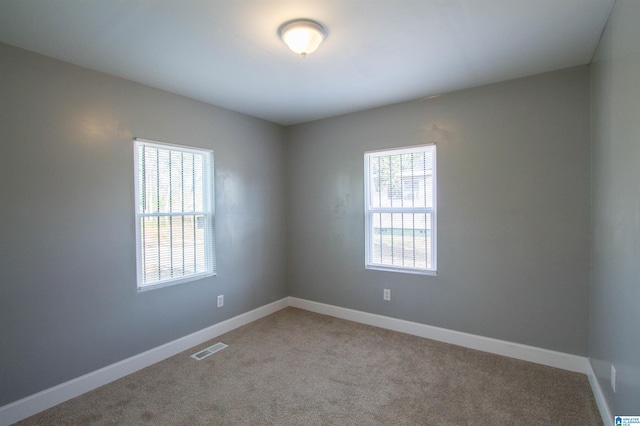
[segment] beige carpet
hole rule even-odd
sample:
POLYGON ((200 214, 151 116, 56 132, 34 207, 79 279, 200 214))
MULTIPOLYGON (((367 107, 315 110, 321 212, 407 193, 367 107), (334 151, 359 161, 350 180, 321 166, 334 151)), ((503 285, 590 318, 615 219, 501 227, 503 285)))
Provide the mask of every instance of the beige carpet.
POLYGON ((204 344, 22 421, 22 425, 328 425, 602 425, 586 376, 376 328, 292 308, 288 308, 204 344), (216 342, 225 342, 229 347, 200 361, 193 360, 189 355, 216 342))

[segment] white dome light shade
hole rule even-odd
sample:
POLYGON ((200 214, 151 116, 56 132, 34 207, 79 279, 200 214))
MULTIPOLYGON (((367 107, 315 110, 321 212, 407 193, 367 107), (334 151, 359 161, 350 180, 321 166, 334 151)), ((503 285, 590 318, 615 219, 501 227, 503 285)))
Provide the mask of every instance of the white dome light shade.
POLYGON ((307 20, 296 20, 284 24, 280 28, 279 32, 281 38, 288 47, 294 52, 304 57, 306 55, 314 52, 324 40, 326 36, 326 31, 325 27, 315 21, 307 20))

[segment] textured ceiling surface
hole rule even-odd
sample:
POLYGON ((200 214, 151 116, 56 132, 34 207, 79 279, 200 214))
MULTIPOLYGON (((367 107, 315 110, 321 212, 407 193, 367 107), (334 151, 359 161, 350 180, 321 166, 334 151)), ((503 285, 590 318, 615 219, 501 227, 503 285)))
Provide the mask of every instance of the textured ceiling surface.
POLYGON ((0 41, 69 62, 281 124, 289 125, 466 88, 589 63, 613 4, 612 0, 164 0, 0 0, 0 41), (284 22, 296 18, 310 18, 321 22, 328 28, 329 36, 316 52, 304 58, 294 55, 279 39, 277 29, 284 22))

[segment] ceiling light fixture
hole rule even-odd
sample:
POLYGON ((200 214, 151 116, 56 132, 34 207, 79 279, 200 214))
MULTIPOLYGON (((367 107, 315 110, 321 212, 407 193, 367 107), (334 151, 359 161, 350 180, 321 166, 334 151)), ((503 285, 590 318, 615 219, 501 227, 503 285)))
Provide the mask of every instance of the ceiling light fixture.
POLYGON ((280 37, 287 46, 294 52, 304 57, 308 54, 313 53, 325 39, 327 34, 326 28, 321 24, 311 20, 301 19, 287 22, 280 26, 279 31, 280 37))

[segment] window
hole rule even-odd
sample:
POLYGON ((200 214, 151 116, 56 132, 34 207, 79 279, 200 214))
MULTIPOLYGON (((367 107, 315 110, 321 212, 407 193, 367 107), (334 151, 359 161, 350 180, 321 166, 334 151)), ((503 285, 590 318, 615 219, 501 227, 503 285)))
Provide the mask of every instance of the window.
POLYGON ((414 147, 365 153, 365 178, 366 268, 413 273, 436 274, 436 145, 414 147))
POLYGON ((215 274, 214 237, 213 158, 212 151, 136 139, 134 145, 137 266, 138 290, 143 290, 177 284, 215 274))

